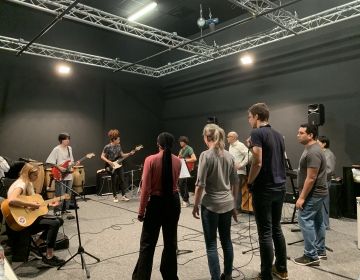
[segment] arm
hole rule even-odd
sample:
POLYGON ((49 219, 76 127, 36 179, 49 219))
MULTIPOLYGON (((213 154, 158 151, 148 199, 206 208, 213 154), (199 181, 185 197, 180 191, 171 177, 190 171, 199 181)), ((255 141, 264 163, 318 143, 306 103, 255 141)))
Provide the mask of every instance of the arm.
POLYGON ((123 153, 122 150, 120 154, 122 158, 126 158, 130 156, 135 154, 135 151, 133 150, 128 153, 123 153))
POLYGON ((108 160, 106 157, 105 153, 103 151, 101 154, 101 159, 108 164, 113 167, 113 165, 112 161, 108 160))
POLYGON ((146 213, 146 208, 151 192, 151 182, 152 182, 150 165, 149 158, 146 158, 144 163, 144 167, 143 171, 140 198, 140 203, 138 211, 138 220, 142 222, 144 219, 146 213))
POLYGON ((22 193, 23 192, 22 188, 19 187, 14 189, 8 198, 10 206, 21 207, 25 208, 26 207, 34 209, 38 209, 40 206, 39 204, 34 202, 35 203, 29 202, 25 202, 19 199, 19 197, 22 193))
POLYGON ((196 162, 197 160, 196 156, 193 152, 190 157, 190 158, 185 159, 185 162, 196 162))
POLYGON ((203 187, 197 186, 195 187, 194 204, 194 205, 192 213, 194 218, 199 219, 200 219, 199 212, 200 201, 202 196, 203 191, 203 187))
POLYGON ((307 168, 307 176, 304 183, 303 188, 301 192, 297 201, 296 202, 296 208, 298 209, 302 209, 303 207, 303 205, 308 195, 312 189, 316 180, 319 169, 317 168, 307 168))
POLYGON ((252 162, 250 170, 248 177, 248 184, 253 184, 261 169, 262 165, 262 148, 260 147, 254 146, 252 149, 252 162))

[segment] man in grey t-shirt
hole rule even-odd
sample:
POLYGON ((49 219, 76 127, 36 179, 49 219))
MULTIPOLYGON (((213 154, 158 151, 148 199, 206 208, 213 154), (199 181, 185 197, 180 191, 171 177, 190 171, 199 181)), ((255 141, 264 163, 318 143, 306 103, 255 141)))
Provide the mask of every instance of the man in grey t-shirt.
POLYGON ((298 219, 304 239, 304 256, 294 259, 294 263, 301 265, 320 265, 320 259, 326 259, 325 242, 325 226, 323 220, 322 209, 324 200, 328 192, 326 181, 326 159, 324 154, 316 140, 317 136, 317 127, 310 124, 304 124, 300 126, 297 135, 299 142, 305 146, 304 151, 300 159, 299 166, 298 180, 299 196, 296 202, 296 207, 298 210, 298 219))

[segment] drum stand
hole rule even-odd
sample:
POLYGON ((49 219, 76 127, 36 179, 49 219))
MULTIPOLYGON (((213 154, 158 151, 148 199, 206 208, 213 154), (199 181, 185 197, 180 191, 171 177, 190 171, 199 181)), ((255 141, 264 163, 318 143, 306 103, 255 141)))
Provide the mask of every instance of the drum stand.
POLYGON ((75 257, 75 256, 80 255, 82 268, 83 269, 85 270, 87 278, 90 278, 90 272, 87 267, 85 261, 83 254, 85 254, 91 257, 97 261, 98 262, 100 262, 100 259, 89 253, 85 251, 84 247, 82 246, 81 239, 79 223, 78 214, 77 208, 78 209, 77 205, 76 196, 78 196, 81 198, 80 194, 76 192, 60 181, 56 181, 59 183, 73 194, 72 198, 73 198, 75 209, 75 214, 77 229, 77 233, 78 237, 79 245, 77 252, 73 255, 67 260, 66 260, 64 264, 60 265, 57 269, 58 270, 75 257))

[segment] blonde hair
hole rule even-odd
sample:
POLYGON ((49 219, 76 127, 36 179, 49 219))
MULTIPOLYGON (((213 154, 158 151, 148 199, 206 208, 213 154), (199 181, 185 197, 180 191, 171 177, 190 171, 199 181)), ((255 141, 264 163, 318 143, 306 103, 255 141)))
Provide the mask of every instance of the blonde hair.
POLYGON ((207 140, 207 141, 212 142, 215 144, 215 148, 218 150, 224 150, 225 146, 225 133, 223 129, 217 125, 215 124, 208 124, 204 127, 203 132, 203 136, 206 136, 207 140))
POLYGON ((29 183, 30 181, 30 175, 34 173, 39 173, 40 170, 39 165, 37 165, 30 163, 26 163, 23 167, 20 172, 20 177, 25 183, 29 183))

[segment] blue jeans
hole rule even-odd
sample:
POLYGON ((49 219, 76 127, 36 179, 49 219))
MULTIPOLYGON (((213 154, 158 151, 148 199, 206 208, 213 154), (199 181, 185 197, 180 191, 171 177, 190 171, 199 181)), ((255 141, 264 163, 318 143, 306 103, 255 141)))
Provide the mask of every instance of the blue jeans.
POLYGON ((282 208, 285 195, 285 190, 277 190, 279 191, 265 189, 265 186, 259 186, 255 186, 253 194, 253 205, 255 217, 257 225, 260 249, 261 267, 261 279, 268 280, 273 279, 272 274, 272 267, 274 256, 274 247, 275 249, 275 265, 278 271, 283 272, 287 272, 287 261, 286 244, 281 225, 281 220, 282 208))
POLYGON ((323 220, 322 210, 323 206, 324 196, 320 197, 311 197, 306 200, 303 206, 303 209, 298 211, 298 221, 303 235, 304 241, 304 254, 308 257, 313 259, 317 259, 319 253, 325 253, 325 226, 323 220))
POLYGON ((224 259, 224 274, 227 276, 231 276, 232 272, 233 260, 234 256, 230 230, 231 226, 232 211, 221 214, 216 213, 209 210, 205 207, 201 205, 201 217, 206 247, 207 252, 208 264, 211 276, 211 280, 220 280, 220 267, 217 249, 217 230, 218 230, 223 251, 224 259))
MULTIPOLYGON (((325 197, 323 204, 322 210, 323 218, 326 230, 330 228, 329 220, 330 208, 330 196, 329 191, 328 193, 325 197)), ((332 181, 329 181, 327 182, 328 190, 330 190, 331 182, 332 181)))
MULTIPOLYGON (((56 181, 55 184, 55 195, 56 197, 64 195, 66 193, 70 195, 70 196, 72 195, 70 190, 68 189, 69 187, 71 190, 73 181, 71 180, 63 180, 59 182, 56 181), (68 188, 67 189, 64 185, 66 185, 68 188)), ((64 211, 69 209, 69 205, 70 201, 69 199, 67 200, 60 201, 60 205, 55 208, 59 209, 60 211, 64 211)))

